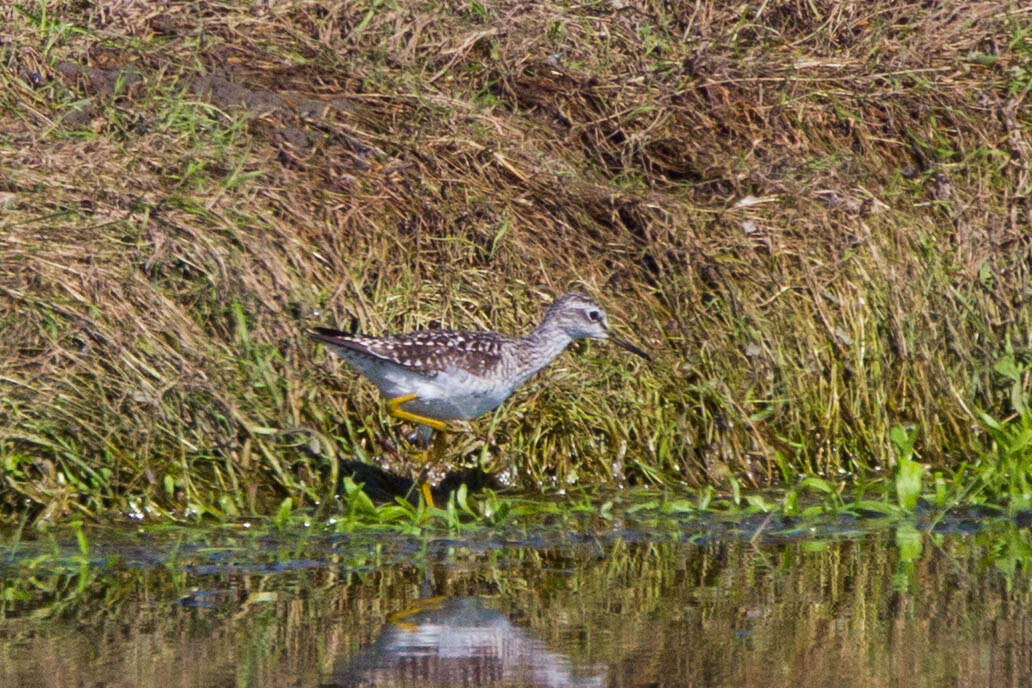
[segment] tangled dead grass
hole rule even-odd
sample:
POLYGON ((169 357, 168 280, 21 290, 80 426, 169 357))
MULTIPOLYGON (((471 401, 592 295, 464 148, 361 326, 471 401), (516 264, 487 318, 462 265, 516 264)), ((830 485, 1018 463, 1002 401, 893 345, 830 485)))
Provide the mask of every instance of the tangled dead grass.
POLYGON ((993 372, 1001 356, 1028 363, 1032 256, 1029 173, 1032 69, 1029 9, 1008 2, 833 3, 778 0, 748 7, 703 0, 683 6, 646 0, 571 3, 415 2, 147 3, 126 2, 13 4, 1 9, 0 192, 0 454, 4 459, 3 512, 44 520, 70 514, 234 514, 266 509, 285 495, 322 502, 337 484, 337 457, 376 461, 393 432, 374 393, 305 340, 306 326, 331 323, 375 333, 434 326, 523 330, 555 294, 574 284, 599 294, 618 323, 649 347, 659 363, 648 369, 598 345, 562 361, 454 447, 456 456, 479 457, 524 485, 737 480, 762 486, 805 471, 857 473, 889 465, 888 429, 901 423, 919 427, 921 456, 940 467, 962 461, 979 441, 976 409, 1006 414, 1028 387, 1028 367, 1016 381, 993 372))

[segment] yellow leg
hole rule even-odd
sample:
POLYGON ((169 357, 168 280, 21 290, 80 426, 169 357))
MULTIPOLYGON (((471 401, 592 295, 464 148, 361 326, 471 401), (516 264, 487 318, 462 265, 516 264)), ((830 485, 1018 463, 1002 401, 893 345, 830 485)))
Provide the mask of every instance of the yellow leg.
MULTIPOLYGON (((443 455, 446 444, 444 432, 448 429, 448 425, 442 421, 417 414, 401 409, 402 405, 419 397, 413 393, 393 398, 388 401, 389 413, 395 417, 407 421, 424 425, 438 431, 438 436, 435 441, 430 458, 434 462, 440 460, 443 455)), ((429 484, 420 478, 420 489, 426 505, 430 507, 435 506, 429 484)))
MULTIPOLYGON (((443 432, 439 432, 436 438, 427 458, 427 467, 435 465, 442 459, 447 445, 446 434, 443 432)), ((426 481, 422 479, 421 489, 426 505, 430 507, 435 506, 430 487, 426 481)))
POLYGON ((442 596, 434 596, 436 597, 425 598, 417 600, 405 609, 391 614, 388 618, 391 623, 408 631, 414 631, 418 628, 417 624, 407 621, 408 618, 422 612, 431 611, 438 611, 444 608, 443 602, 446 598, 442 596))
POLYGON ((424 503, 431 508, 435 506, 430 486, 426 479, 427 473, 443 459, 447 445, 447 435, 445 431, 439 431, 431 448, 421 453, 419 460, 425 464, 416 481, 420 483, 420 489, 424 499, 424 503))
POLYGON ((434 507, 435 505, 429 484, 424 480, 421 484, 421 490, 426 506, 430 507, 434 507))
POLYGON ((419 415, 405 410, 399 407, 404 404, 418 398, 418 394, 408 394, 388 400, 389 413, 397 418, 411 422, 425 425, 439 431, 447 430, 447 424, 439 420, 419 415))

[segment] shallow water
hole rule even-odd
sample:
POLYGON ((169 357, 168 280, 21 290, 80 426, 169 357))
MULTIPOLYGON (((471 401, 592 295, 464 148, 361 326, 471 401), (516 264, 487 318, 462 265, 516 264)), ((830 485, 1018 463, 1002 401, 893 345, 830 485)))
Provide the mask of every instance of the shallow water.
POLYGON ((5 686, 421 686, 923 686, 1030 685, 1032 681, 1032 600, 1028 570, 1032 555, 1030 533, 1009 520, 942 525, 932 534, 906 524, 881 532, 854 522, 836 534, 752 538, 743 526, 656 537, 627 525, 602 533, 546 532, 530 537, 503 539, 484 533, 466 538, 294 533, 255 535, 239 528, 208 531, 90 530, 88 553, 70 537, 6 544, 0 556, 3 598, 0 625, 0 685, 5 686))

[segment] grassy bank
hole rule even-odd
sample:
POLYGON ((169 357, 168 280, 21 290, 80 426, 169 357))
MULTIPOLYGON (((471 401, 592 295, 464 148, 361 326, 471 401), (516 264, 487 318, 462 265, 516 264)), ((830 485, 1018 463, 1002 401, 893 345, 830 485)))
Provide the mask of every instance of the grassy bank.
POLYGON ((500 410, 452 440, 453 457, 482 462, 525 488, 575 484, 769 485, 811 474, 838 479, 892 472, 901 455, 949 475, 996 475, 1000 490, 1027 495, 1032 278, 1031 13, 1019 3, 765 3, 737 6, 704 0, 677 11, 662 3, 375 2, 239 4, 200 0, 154 11, 148 3, 17 3, 0 9, 0 402, 1 514, 43 521, 104 514, 267 513, 289 496, 295 505, 324 501, 338 483, 338 459, 404 465, 390 446, 402 434, 370 387, 305 338, 307 326, 332 325, 375 333, 434 326, 525 331, 554 295, 574 285, 599 295, 618 327, 655 355, 652 368, 602 344, 577 347, 500 410))

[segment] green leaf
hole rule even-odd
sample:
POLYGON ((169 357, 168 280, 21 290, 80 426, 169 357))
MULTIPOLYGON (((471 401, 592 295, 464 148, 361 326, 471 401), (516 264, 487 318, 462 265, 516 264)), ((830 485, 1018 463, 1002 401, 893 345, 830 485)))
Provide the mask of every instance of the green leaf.
POLYGON ((704 509, 705 507, 700 505, 699 508, 688 499, 676 499, 674 500, 666 501, 662 506, 662 511, 665 513, 693 513, 697 508, 704 509))
POLYGON ((994 370, 1014 382, 1020 383, 1023 371, 1017 364, 1013 355, 1008 354, 997 361, 994 366, 994 370))
POLYGON ((917 433, 897 425, 890 430, 890 438, 896 448, 898 456, 902 459, 908 458, 912 455, 917 433))
POLYGON ((919 531, 910 523, 903 522, 897 527, 895 537, 896 544, 899 551, 901 561, 905 563, 910 563, 916 561, 921 555, 923 548, 923 537, 919 531))
POLYGON ((897 466, 895 481, 898 505, 907 510, 911 510, 915 507, 920 496, 923 475, 925 470, 924 465, 907 458, 900 460, 897 466))
POLYGON ((827 494, 833 494, 834 490, 826 480, 815 476, 808 476, 799 482, 799 488, 812 488, 827 494))
POLYGON ((849 505, 854 512, 865 511, 871 511, 888 516, 892 516, 898 514, 898 507, 892 505, 884 502, 872 500, 858 500, 849 505))
POLYGON ((476 516, 475 512, 471 509, 468 503, 468 490, 467 485, 464 483, 459 486, 455 493, 455 500, 460 509, 467 514, 471 516, 476 516))
POLYGON ((749 506, 759 511, 766 513, 771 511, 771 508, 761 495, 752 494, 746 495, 745 499, 749 506))
POLYGON ((293 501, 291 497, 287 497, 280 504, 273 518, 274 525, 280 526, 284 525, 289 518, 293 510, 293 501))

